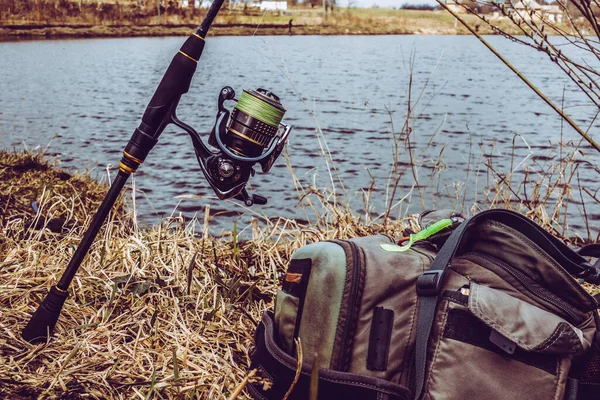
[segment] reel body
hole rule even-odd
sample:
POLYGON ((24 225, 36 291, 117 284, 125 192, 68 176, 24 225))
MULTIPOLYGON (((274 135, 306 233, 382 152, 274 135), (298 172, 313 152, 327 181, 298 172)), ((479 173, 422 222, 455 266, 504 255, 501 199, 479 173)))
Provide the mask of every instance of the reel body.
POLYGON ((230 87, 224 87, 220 92, 218 98, 218 111, 215 124, 209 136, 208 142, 216 151, 209 150, 195 130, 177 119, 173 114, 173 122, 191 135, 198 161, 207 180, 219 199, 235 198, 242 201, 248 206, 255 204, 266 204, 267 198, 256 194, 250 196, 245 188, 249 180, 255 173, 254 164, 259 164, 263 173, 267 173, 281 153, 291 131, 291 126, 281 123, 285 110, 276 95, 264 89, 244 90, 239 100, 235 99, 235 91, 230 87), (238 101, 233 110, 229 111, 225 106, 227 100, 238 101))

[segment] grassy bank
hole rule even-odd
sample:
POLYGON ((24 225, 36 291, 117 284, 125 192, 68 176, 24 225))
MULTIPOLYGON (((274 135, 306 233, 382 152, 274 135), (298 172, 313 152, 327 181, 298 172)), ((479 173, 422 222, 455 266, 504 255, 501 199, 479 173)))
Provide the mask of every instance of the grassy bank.
MULTIPOLYGON (((251 13, 224 10, 216 19, 209 34, 214 36, 227 35, 288 35, 288 22, 292 20, 292 35, 370 35, 393 34, 468 34, 467 30, 455 22, 454 18, 445 11, 390 10, 386 9, 337 9, 325 17, 323 11, 318 9, 298 9, 285 12, 251 13)), ((36 18, 31 15, 20 17, 6 18, 0 22, 0 40, 21 39, 99 37, 162 36, 187 35, 198 26, 206 10, 197 10, 192 14, 163 15, 160 20, 155 16, 143 18, 90 18, 85 16, 65 18, 36 18)), ((477 17, 472 15, 465 15, 466 20, 474 25, 481 25, 481 34, 492 34, 492 30, 488 25, 480 24, 477 17)), ((517 29, 509 24, 497 21, 508 31, 518 35, 517 29)))
MULTIPOLYGON (((166 219, 156 226, 146 229, 138 227, 135 216, 120 202, 93 245, 74 282, 52 339, 49 343, 33 346, 20 339, 20 332, 37 306, 66 266, 107 186, 98 183, 85 174, 74 174, 58 169, 37 154, 0 152, 0 397, 14 399, 37 398, 69 398, 122 399, 181 398, 228 399, 247 375, 254 328, 263 312, 271 308, 281 275, 293 251, 309 242, 386 232, 398 238, 406 225, 416 228, 413 217, 402 222, 385 219, 380 223, 366 221, 341 205, 331 206, 327 216, 307 226, 290 220, 272 219, 263 230, 253 223, 248 227, 232 227, 232 231, 218 238, 210 235, 210 219, 208 209, 203 220, 166 219), (248 240, 238 240, 238 232, 246 229, 248 240), (34 212, 30 204, 38 202, 39 213, 34 212)), ((548 227, 554 225, 545 209, 528 210, 529 217, 548 227)), ((249 398, 244 392, 237 398, 249 398)))
POLYGON ((0 280, 0 398, 83 398, 110 399, 190 397, 208 399, 226 399, 246 375, 254 328, 262 312, 270 308, 279 283, 279 277, 293 251, 305 243, 337 237, 349 237, 384 231, 398 236, 402 227, 400 223, 365 226, 349 215, 344 214, 312 226, 302 226, 288 220, 276 220, 263 230, 250 226, 250 240, 239 241, 235 230, 217 239, 208 234, 210 220, 197 221, 171 218, 149 229, 140 229, 129 211, 121 205, 112 214, 78 273, 56 329, 54 339, 47 344, 32 346, 20 339, 20 332, 40 301, 57 280, 74 251, 101 195, 107 188, 85 175, 75 175, 59 170, 36 155, 0 152, 0 280), (38 201, 40 213, 36 214, 28 205, 38 201), (59 218, 63 225, 49 226, 59 218), (43 223, 31 224, 37 218, 43 223))

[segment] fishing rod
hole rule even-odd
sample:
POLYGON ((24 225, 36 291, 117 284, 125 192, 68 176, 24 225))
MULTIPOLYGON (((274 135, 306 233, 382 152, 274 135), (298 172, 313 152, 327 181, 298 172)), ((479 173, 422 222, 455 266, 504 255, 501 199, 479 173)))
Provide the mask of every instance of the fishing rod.
POLYGON ((181 96, 189 91, 191 81, 204 48, 206 35, 224 0, 214 0, 197 31, 191 34, 171 61, 144 113, 140 124, 125 147, 119 166, 119 171, 58 283, 52 287, 23 330, 22 337, 32 343, 47 341, 52 333, 68 294, 68 288, 102 225, 128 179, 144 161, 157 142, 160 135, 168 125, 173 124, 184 130, 191 137, 197 159, 205 177, 218 198, 222 200, 232 198, 243 201, 248 207, 254 204, 266 204, 267 199, 257 194, 250 195, 245 188, 251 176, 255 174, 254 164, 260 165, 263 173, 267 173, 284 148, 292 127, 281 122, 286 111, 277 96, 266 89, 244 90, 238 100, 232 87, 223 87, 218 96, 218 110, 215 123, 207 141, 216 151, 209 149, 195 129, 178 119, 176 112, 181 96), (231 112, 225 106, 225 101, 238 101, 231 112))

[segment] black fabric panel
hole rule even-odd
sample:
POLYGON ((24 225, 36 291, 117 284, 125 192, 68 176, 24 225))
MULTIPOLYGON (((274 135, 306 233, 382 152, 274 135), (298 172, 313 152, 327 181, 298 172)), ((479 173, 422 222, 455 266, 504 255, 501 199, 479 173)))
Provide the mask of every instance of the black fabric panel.
MULTIPOLYGON (((312 266, 312 260, 309 258, 305 259, 291 259, 287 272, 301 274, 302 276, 301 282, 295 283, 284 281, 282 286, 282 290, 287 293, 298 298, 299 302, 293 336, 294 338, 298 338, 299 330, 302 319, 302 316, 304 304, 312 266)), ((296 351, 295 346, 296 348, 295 342, 293 342, 292 350, 293 354, 296 351)))
MULTIPOLYGON (((298 337, 306 295, 308 285, 312 266, 312 259, 308 258, 304 259, 292 259, 288 267, 287 273, 301 274, 301 281, 297 283, 293 282, 289 282, 284 279, 282 286, 282 291, 291 295, 299 299, 298 307, 293 335, 294 339, 298 337)), ((295 340, 292 344, 291 352, 295 354, 296 348, 295 340)))
POLYGON ((600 343, 595 343, 585 354, 574 359, 570 371, 569 376, 576 379, 581 383, 590 383, 600 385, 600 343))
POLYGON ((388 366, 388 360, 390 343, 393 324, 394 314, 393 310, 382 307, 376 307, 373 312, 369 339, 369 343, 367 359, 367 369, 378 371, 386 371, 388 366))
MULTIPOLYGON (((261 384, 249 384, 248 389, 249 394, 255 399, 266 400, 279 400, 283 398, 291 385, 296 372, 296 360, 277 347, 273 338, 273 322, 271 313, 266 313, 257 329, 256 336, 256 349, 252 357, 251 369, 257 368, 260 374, 272 381, 272 388, 263 392, 261 384)), ((319 381, 318 398, 330 400, 379 400, 383 398, 390 400, 411 400, 411 392, 404 387, 390 382, 373 377, 324 369, 320 369, 319 374, 319 381)), ((311 370, 310 363, 306 361, 302 367, 301 375, 291 395, 288 400, 305 400, 309 398, 309 390, 311 370)))
POLYGON ((565 393, 563 400, 577 400, 578 392, 579 388, 577 380, 568 377, 565 393))
POLYGON ((498 354, 502 356, 537 368, 545 371, 553 375, 557 376, 558 372, 559 359, 557 356, 526 351, 518 347, 513 354, 508 354, 489 340, 492 329, 487 326, 481 321, 466 311, 458 310, 450 310, 443 336, 452 339, 473 345, 498 354))
POLYGON ((577 400, 596 400, 600 399, 600 384, 581 384, 581 382, 578 386, 578 393, 577 400))

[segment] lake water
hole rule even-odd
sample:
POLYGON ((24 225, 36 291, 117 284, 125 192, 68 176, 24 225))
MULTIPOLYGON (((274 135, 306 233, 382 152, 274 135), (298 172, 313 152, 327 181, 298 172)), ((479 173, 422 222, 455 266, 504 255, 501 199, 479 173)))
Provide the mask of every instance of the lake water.
MULTIPOLYGON (((216 99, 221 87, 228 85, 238 91, 264 86, 279 95, 287 111, 284 121, 294 126, 289 142, 289 160, 293 176, 282 156, 269 175, 257 174, 251 181, 252 191, 269 197, 268 205, 252 207, 252 211, 267 217, 314 218, 300 203, 293 175, 302 184, 331 190, 333 178, 339 200, 348 202, 357 210, 363 210, 362 194, 374 182, 370 211, 376 214, 385 209, 387 179, 394 163, 391 131, 401 131, 407 111, 409 82, 412 69, 412 113, 409 121, 414 162, 420 168, 408 169, 400 180, 395 199, 406 197, 391 213, 396 216, 430 207, 451 206, 468 208, 483 199, 495 176, 482 164, 489 161, 499 173, 515 172, 514 181, 522 180, 526 170, 532 171, 530 180, 542 179, 535 172, 548 171, 559 162, 558 141, 577 143, 580 139, 574 130, 561 124, 560 118, 475 38, 467 36, 280 36, 276 37, 210 37, 188 94, 183 97, 178 110, 179 117, 202 133, 209 133, 216 115, 216 99), (335 170, 322 154, 329 152, 335 170), (415 174, 421 187, 412 188, 415 174)), ((33 41, 0 43, 0 131, 2 148, 48 148, 48 153, 57 156, 65 167, 94 170, 100 177, 110 163, 114 174, 123 149, 173 55, 178 51, 184 37, 33 41)), ((236 202, 219 202, 210 190, 196 162, 191 142, 185 133, 172 129, 166 131, 135 177, 138 214, 143 221, 154 222, 158 215, 179 214, 202 217, 207 203, 214 215, 213 230, 231 229, 233 217, 246 222, 250 213, 236 202)), ((586 129, 597 111, 545 56, 496 36, 486 38, 559 105, 564 99, 565 109, 586 129)), ((593 192, 599 188, 598 154, 585 143, 581 150, 588 156, 579 165, 580 184, 593 192)), ((574 226, 579 228, 579 192, 575 192, 570 212, 574 226)), ((400 142, 399 169, 406 169, 410 162, 405 140, 400 142)), ((587 212, 596 222, 600 217, 600 205, 590 199, 587 212)), ((598 141, 599 122, 595 122, 589 132, 598 141)))

